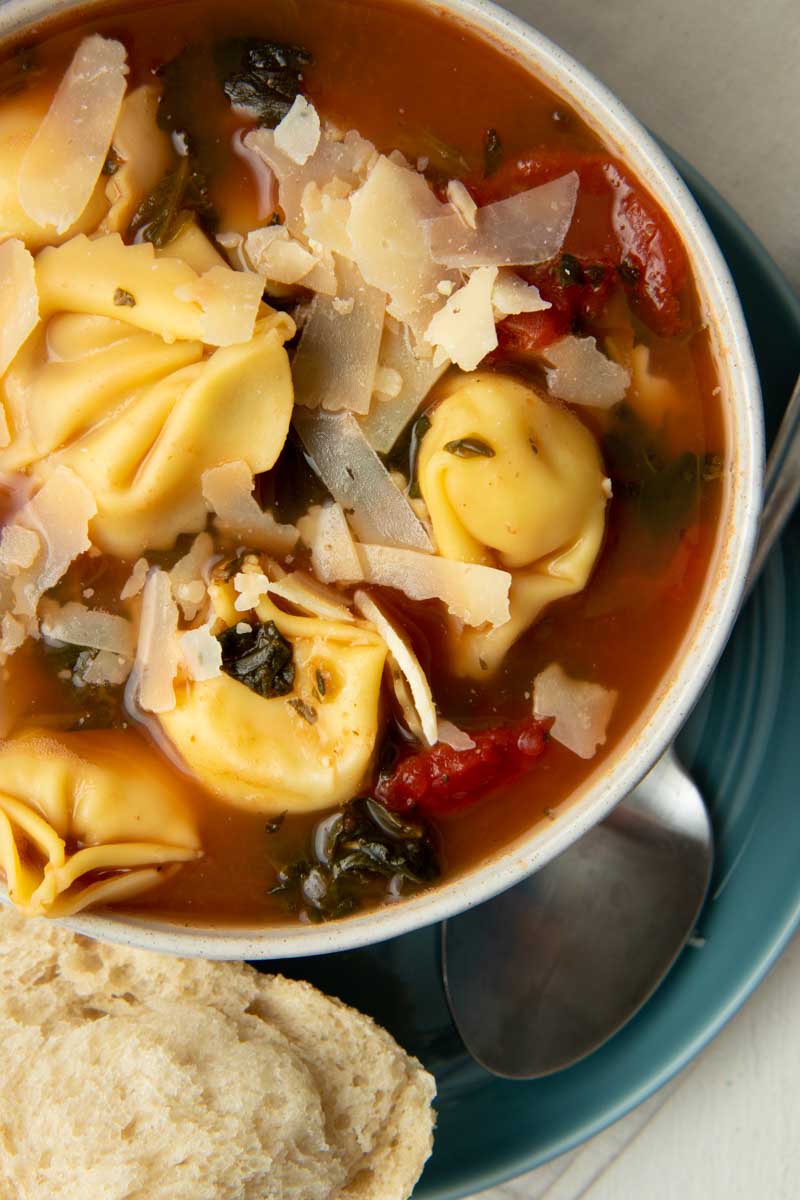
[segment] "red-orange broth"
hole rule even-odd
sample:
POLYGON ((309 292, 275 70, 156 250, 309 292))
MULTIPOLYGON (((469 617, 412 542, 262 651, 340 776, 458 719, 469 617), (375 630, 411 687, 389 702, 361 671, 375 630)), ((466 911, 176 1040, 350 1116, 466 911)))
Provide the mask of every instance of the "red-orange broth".
MULTIPOLYGON (((407 623, 442 714, 468 731, 530 716, 530 684, 537 672, 555 660, 577 679, 596 680, 620 693, 606 743, 588 764, 552 740, 528 774, 452 815, 432 818, 446 880, 480 863, 559 807, 597 764, 609 756, 657 689, 698 606, 715 543, 720 503, 719 462, 724 449, 717 374, 690 278, 679 289, 680 320, 654 323, 615 267, 607 297, 596 313, 571 313, 572 326, 602 339, 629 324, 636 341, 650 347, 652 369, 675 384, 676 402, 653 435, 663 459, 651 469, 666 470, 683 456, 699 477, 687 504, 674 495, 686 483, 676 468, 655 511, 642 512, 639 484, 606 456, 606 467, 615 484, 603 550, 586 590, 552 605, 519 641, 498 674, 485 686, 453 678, 438 648, 442 613, 437 602, 416 603, 388 593, 385 602, 407 623)), ((378 0, 274 0, 269 4, 192 2, 141 7, 27 33, 18 58, 7 57, 0 79, 27 87, 21 61, 47 70, 31 73, 31 87, 54 87, 81 36, 96 31, 122 39, 129 53, 129 87, 146 79, 187 45, 236 36, 268 38, 305 47, 314 59, 305 72, 304 89, 322 115, 344 129, 355 128, 385 153, 397 148, 413 161, 425 155, 432 182, 455 173, 492 199, 513 189, 515 179, 537 180, 515 164, 539 156, 571 165, 609 160, 610 154, 568 106, 520 65, 431 7, 378 0), (488 130, 496 131, 502 148, 498 171, 483 179, 488 130)), ((295 919, 284 895, 270 895, 278 870, 307 853, 311 830, 324 814, 288 818, 273 832, 265 818, 219 802, 181 774, 183 789, 198 812, 204 856, 134 903, 136 910, 182 921, 261 922, 295 919)), ((39 642, 30 642, 12 658, 3 688, 7 731, 39 723, 70 729, 112 725, 129 755, 149 741, 148 729, 125 713, 119 688, 108 707, 56 677, 60 659, 39 642)), ((231 149, 231 136, 242 123, 211 76, 191 80, 204 113, 203 146, 210 169, 211 200, 227 216, 257 225, 253 184, 244 162, 231 149)), ((583 263, 609 256, 610 197, 588 183, 564 248, 583 263)), ((113 604, 132 564, 84 556, 57 590, 62 603, 94 588, 94 604, 113 604)), ((609 434, 630 447, 631 423, 616 412, 580 408, 575 411, 607 449, 609 434)), ((514 337, 502 341, 490 367, 535 375, 530 356, 514 337)), ((289 513, 306 478, 290 466, 282 471, 277 496, 289 513)), ((370 903, 382 900, 383 879, 364 888, 370 903)), ((648 200, 665 239, 675 238, 665 218, 648 200)), ((149 558, 168 564, 180 556, 177 550, 149 558)), ((262 494, 276 496, 268 480, 262 494)))

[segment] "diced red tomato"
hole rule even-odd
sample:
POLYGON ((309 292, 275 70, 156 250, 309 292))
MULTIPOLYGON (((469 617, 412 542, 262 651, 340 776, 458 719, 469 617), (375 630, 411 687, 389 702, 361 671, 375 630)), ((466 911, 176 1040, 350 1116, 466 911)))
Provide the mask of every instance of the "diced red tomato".
MULTIPOLYGON (((539 185, 573 170, 580 176, 580 188, 573 225, 564 247, 585 261, 608 262, 620 272, 623 283, 643 319, 659 334, 667 336, 682 332, 681 295, 689 274, 684 248, 663 211, 617 160, 606 156, 568 151, 536 151, 508 162, 489 178, 475 182, 469 190, 481 206, 539 185)), ((533 323, 534 340, 541 322, 533 323)))
POLYGON ((454 812, 478 802, 489 789, 510 782, 530 770, 543 751, 552 720, 529 719, 515 724, 488 729, 471 734, 476 745, 471 750, 457 751, 442 743, 401 760, 389 775, 380 780, 375 794, 390 810, 401 812, 417 807, 428 813, 439 814, 454 812))

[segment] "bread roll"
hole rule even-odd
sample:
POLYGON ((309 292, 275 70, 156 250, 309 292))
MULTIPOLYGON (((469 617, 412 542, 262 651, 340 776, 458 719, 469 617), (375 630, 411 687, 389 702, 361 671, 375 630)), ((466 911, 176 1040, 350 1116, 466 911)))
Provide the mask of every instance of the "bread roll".
POLYGON ((241 1200, 407 1200, 432 1146, 434 1080, 369 1018, 303 983, 261 974, 244 964, 185 960, 97 943, 71 934, 52 923, 0 911, 0 1068, 4 1082, 4 1102, 0 1111, 0 1200, 241 1200))

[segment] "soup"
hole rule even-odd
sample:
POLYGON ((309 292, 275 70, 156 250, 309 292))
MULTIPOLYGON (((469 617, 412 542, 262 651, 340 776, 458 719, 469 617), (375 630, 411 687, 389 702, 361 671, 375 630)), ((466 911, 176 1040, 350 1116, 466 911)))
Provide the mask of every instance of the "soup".
POLYGON ((666 673, 701 598, 717 535, 725 457, 717 375, 683 246, 656 201, 564 102, 516 63, 439 15, 416 6, 339 0, 216 7, 199 1, 110 14, 9 49, 0 72, 0 289, 6 313, 0 356, 3 371, 2 698, 0 857, 11 897, 22 910, 58 916, 107 904, 191 923, 340 919, 365 906, 395 902, 473 867, 561 808, 631 728, 666 673))

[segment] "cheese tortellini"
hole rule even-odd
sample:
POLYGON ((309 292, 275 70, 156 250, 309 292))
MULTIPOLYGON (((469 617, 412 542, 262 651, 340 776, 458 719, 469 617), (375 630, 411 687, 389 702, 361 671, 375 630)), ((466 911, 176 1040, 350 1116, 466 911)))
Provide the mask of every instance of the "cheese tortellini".
POLYGON ((111 731, 57 733, 29 728, 0 746, 0 865, 5 873, 9 897, 21 911, 52 916, 66 916, 90 906, 131 898, 163 881, 176 865, 200 856, 200 845, 195 821, 175 779, 142 744, 133 755, 128 739, 111 731))
POLYGON ((28 469, 42 482, 63 464, 79 475, 95 496, 98 511, 91 524, 92 541, 101 549, 122 558, 135 558, 148 549, 169 549, 180 533, 197 533, 205 526, 208 511, 201 492, 202 472, 230 461, 244 461, 254 474, 271 468, 283 446, 289 426, 293 397, 289 363, 283 344, 294 328, 291 321, 277 313, 261 318, 250 341, 218 349, 206 358, 200 341, 182 340, 171 342, 119 320, 100 315, 59 313, 38 328, 17 356, 0 387, 12 440, 0 454, 0 470, 28 469))
POLYGON ((601 460, 593 437, 574 414, 542 398, 529 386, 507 376, 481 372, 457 377, 447 384, 422 442, 418 465, 419 485, 432 522, 439 553, 448 558, 503 568, 511 573, 510 619, 502 625, 457 631, 454 661, 459 672, 479 678, 497 668, 513 643, 552 601, 580 591, 587 583, 603 540, 607 491, 601 460))
MULTIPOLYGON (((269 813, 315 811, 346 802, 358 793, 370 766, 379 729, 381 680, 387 651, 384 641, 366 624, 287 614, 264 596, 255 609, 261 622, 272 621, 292 646, 295 672, 293 689, 288 695, 264 698, 227 674, 187 685, 178 694, 176 708, 158 717, 163 731, 193 776, 208 790, 238 807, 269 813)), ((212 597, 222 627, 234 625, 242 618, 234 609, 234 592, 231 584, 212 585, 212 597)))

